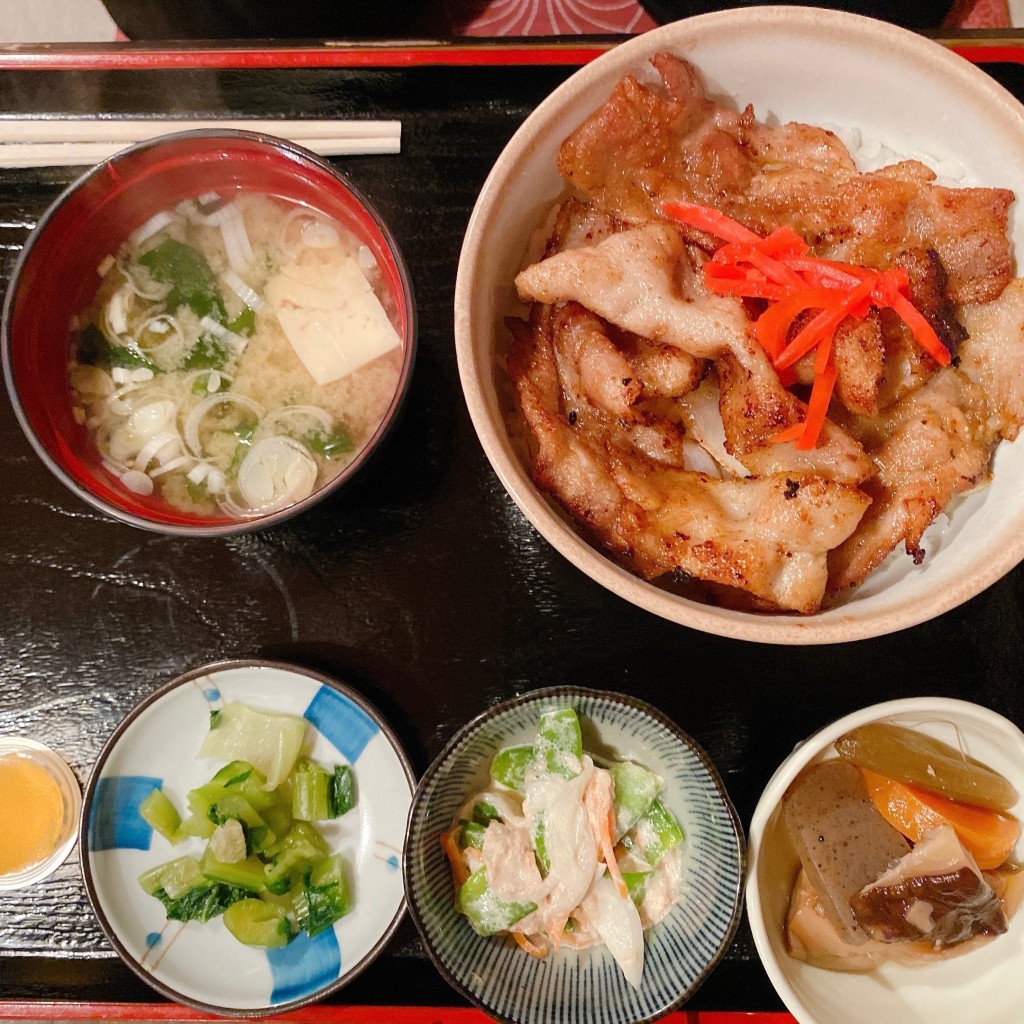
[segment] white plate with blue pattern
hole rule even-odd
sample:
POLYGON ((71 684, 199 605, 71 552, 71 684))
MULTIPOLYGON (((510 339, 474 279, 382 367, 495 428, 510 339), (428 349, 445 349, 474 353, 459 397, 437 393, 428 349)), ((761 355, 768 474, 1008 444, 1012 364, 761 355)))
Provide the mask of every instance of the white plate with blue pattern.
POLYGON ((88 895, 105 934, 129 966, 144 980, 166 996, 196 1008, 224 1015, 256 1015, 286 1012, 335 992, 371 963, 395 932, 405 909, 401 864, 406 822, 415 782, 407 757, 389 726, 366 700, 350 688, 316 672, 274 661, 233 661, 198 668, 162 686, 128 714, 102 750, 86 789, 80 836, 82 866, 88 895), (162 904, 142 890, 137 881, 142 871, 186 853, 200 854, 203 843, 197 839, 173 846, 150 828, 137 811, 142 798, 158 786, 182 809, 187 791, 209 780, 220 764, 196 755, 209 728, 210 713, 235 700, 257 709, 303 715, 309 723, 305 750, 323 764, 351 764, 356 782, 357 805, 339 820, 317 824, 333 850, 344 855, 351 869, 352 912, 312 939, 300 933, 284 949, 268 950, 244 946, 231 936, 219 917, 205 923, 167 921, 162 904))
POLYGON ((744 876, 745 844, 739 820, 716 769, 701 748, 665 715, 631 695, 574 687, 558 687, 535 691, 491 708, 462 728, 434 761, 419 784, 412 807, 403 868, 410 912, 432 960, 451 985, 483 1010, 506 1024, 638 1024, 656 1019, 682 1004, 708 975, 727 950, 740 920, 744 876), (643 764, 666 780, 661 799, 679 822, 685 835, 682 862, 684 896, 664 919, 645 933, 644 971, 640 990, 632 988, 604 946, 576 952, 563 949, 540 960, 529 956, 505 938, 479 936, 455 909, 452 873, 439 840, 468 796, 486 784, 489 762, 499 749, 533 741, 541 712, 561 707, 575 707, 581 721, 585 749, 598 750, 643 764))

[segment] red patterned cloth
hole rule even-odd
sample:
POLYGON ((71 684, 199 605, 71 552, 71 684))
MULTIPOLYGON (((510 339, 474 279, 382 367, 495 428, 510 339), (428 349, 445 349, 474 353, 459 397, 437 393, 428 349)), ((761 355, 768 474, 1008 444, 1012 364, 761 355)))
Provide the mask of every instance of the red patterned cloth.
POLYGON ((516 36, 533 35, 544 36, 586 34, 637 34, 654 27, 656 23, 635 0, 489 0, 441 0, 441 15, 447 19, 450 34, 466 36, 516 36))
POLYGON ((986 28, 1009 27, 1011 23, 1008 8, 1007 0, 958 0, 946 20, 946 26, 964 28, 986 28))
MULTIPOLYGON (((654 27, 656 23, 635 0, 438 0, 432 19, 445 22, 442 28, 445 34, 456 36, 546 36, 584 34, 637 34, 654 27)), ((951 28, 994 28, 1011 26, 1007 0, 956 0, 945 24, 951 28)))

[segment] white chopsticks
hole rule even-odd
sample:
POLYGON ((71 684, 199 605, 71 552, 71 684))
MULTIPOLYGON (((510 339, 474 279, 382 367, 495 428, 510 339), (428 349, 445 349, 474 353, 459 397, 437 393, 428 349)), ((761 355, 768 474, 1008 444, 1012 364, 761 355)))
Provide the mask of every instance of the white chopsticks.
POLYGON ((392 154, 401 152, 401 121, 359 120, 225 120, 201 119, 182 121, 81 118, 0 119, 0 167, 29 167, 91 165, 107 158, 129 145, 176 132, 199 129, 239 129, 274 135, 292 141, 322 156, 392 154))

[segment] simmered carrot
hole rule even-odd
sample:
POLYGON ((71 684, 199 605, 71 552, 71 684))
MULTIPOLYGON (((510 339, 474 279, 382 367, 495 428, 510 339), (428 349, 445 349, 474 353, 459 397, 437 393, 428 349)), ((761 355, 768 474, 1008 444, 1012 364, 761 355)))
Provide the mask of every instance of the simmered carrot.
POLYGON ((917 787, 911 786, 861 768, 871 799, 881 814, 896 828, 914 842, 919 842, 930 829, 945 824, 952 826, 964 847, 974 858, 980 870, 992 870, 1005 863, 1013 851, 1020 836, 1020 822, 1014 817, 974 805, 951 800, 917 787))

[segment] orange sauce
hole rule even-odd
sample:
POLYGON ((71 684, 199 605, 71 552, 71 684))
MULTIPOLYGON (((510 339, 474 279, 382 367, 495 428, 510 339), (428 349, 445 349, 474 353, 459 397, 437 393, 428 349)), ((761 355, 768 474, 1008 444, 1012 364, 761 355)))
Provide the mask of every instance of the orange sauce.
POLYGON ((58 841, 63 811, 63 802, 57 783, 47 771, 29 758, 15 754, 0 755, 0 875, 22 870, 44 859, 52 853, 58 841))

